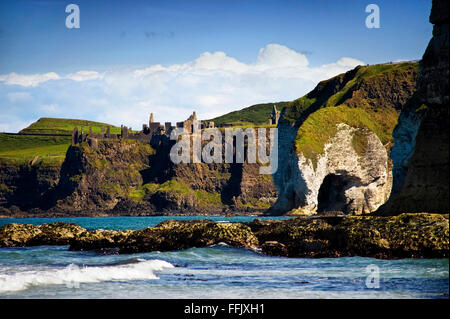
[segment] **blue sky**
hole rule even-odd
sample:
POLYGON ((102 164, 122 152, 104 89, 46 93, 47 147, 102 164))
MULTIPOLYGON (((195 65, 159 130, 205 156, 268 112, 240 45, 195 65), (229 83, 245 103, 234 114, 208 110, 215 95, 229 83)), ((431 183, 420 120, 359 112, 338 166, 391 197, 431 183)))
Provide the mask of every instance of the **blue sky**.
POLYGON ((326 1, 268 1, 264 0, 252 1, 161 1, 75 0, 69 1, 49 0, 41 1, 1 0, 0 5, 0 112, 0 131, 15 131, 42 116, 79 117, 135 126, 145 121, 147 112, 156 110, 160 121, 180 121, 195 108, 202 119, 221 114, 253 103, 293 99, 303 95, 319 81, 363 63, 375 64, 390 61, 420 59, 431 36, 432 26, 428 21, 432 1, 326 1), (365 25, 365 8, 370 2, 380 6, 380 29, 368 29, 365 25), (65 28, 65 8, 71 2, 80 7, 80 29, 65 28), (293 74, 295 69, 303 75, 293 74), (223 64, 231 67, 222 69, 223 64))

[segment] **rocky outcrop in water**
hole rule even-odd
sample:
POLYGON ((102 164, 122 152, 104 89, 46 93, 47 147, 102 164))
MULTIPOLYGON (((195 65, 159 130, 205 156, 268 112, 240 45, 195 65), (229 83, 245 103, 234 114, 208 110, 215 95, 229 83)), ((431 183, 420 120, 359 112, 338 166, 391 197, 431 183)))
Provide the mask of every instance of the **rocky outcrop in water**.
POLYGON ((402 112, 394 137, 395 145, 393 150, 400 150, 392 154, 394 160, 403 151, 403 158, 394 163, 394 190, 390 199, 377 213, 385 215, 395 215, 401 212, 422 212, 449 213, 449 205, 449 97, 448 93, 449 85, 449 30, 448 1, 439 1, 433 0, 430 22, 434 24, 432 37, 421 61, 417 83, 417 92, 416 101, 402 112))
POLYGON ((253 222, 251 227, 261 243, 261 247, 266 254, 277 255, 293 257, 333 257, 356 256, 367 256, 379 258, 438 258, 448 256, 448 218, 439 215, 425 214, 412 215, 408 214, 402 214, 395 217, 388 218, 369 216, 351 216, 343 218, 335 217, 309 219, 301 218, 280 222, 253 222))
POLYGON ((299 218, 281 221, 267 220, 263 221, 258 219, 247 223, 218 223, 208 220, 197 220, 183 221, 167 220, 154 227, 133 231, 96 230, 89 232, 75 224, 57 223, 35 226, 31 225, 11 224, 0 227, 0 247, 8 247, 38 245, 70 245, 70 250, 94 250, 104 253, 132 253, 158 251, 166 251, 208 246, 223 243, 235 247, 254 249, 270 255, 293 257, 324 257, 367 256, 381 258, 440 258, 449 256, 449 228, 448 215, 430 214, 402 214, 394 217, 366 216, 299 218))
POLYGON ((0 228, 0 247, 17 247, 26 246, 49 245, 67 245, 77 236, 81 235, 86 230, 78 225, 73 223, 56 222, 51 224, 44 224, 36 226, 29 224, 20 224, 14 223, 5 225, 0 228))

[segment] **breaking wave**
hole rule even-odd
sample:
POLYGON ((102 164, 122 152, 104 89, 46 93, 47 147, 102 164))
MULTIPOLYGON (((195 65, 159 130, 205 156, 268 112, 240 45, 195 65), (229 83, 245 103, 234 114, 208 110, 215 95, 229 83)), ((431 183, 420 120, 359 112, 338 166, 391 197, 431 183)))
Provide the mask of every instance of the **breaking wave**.
POLYGON ((162 260, 148 260, 138 259, 132 262, 103 266, 79 267, 73 263, 62 269, 57 269, 34 271, 27 271, 10 274, 0 274, 0 293, 24 290, 34 286, 49 285, 65 285, 69 288, 78 288, 80 283, 95 283, 107 281, 151 280, 154 279, 159 279, 155 273, 164 269, 175 267, 171 264, 162 260))

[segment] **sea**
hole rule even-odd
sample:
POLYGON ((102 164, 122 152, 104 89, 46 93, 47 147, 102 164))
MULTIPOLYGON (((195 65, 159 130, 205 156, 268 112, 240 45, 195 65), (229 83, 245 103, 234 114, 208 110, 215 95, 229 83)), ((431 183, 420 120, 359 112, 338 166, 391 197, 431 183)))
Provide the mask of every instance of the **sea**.
MULTIPOLYGON (((112 298, 180 299, 187 298, 253 299, 354 298, 431 298, 448 299, 449 285, 449 259, 406 259, 384 260, 362 257, 326 258, 293 258, 266 256, 257 250, 230 247, 222 243, 214 246, 166 252, 154 252, 122 255, 106 255, 92 251, 69 251, 67 246, 47 246, 0 248, 0 298, 76 298, 89 299, 112 298)), ((152 216, 148 217, 97 217, 0 219, 0 226, 12 222, 38 225, 57 221, 74 222, 89 230, 100 229, 112 229, 116 230, 139 229, 155 225, 167 219, 204 219, 204 216, 152 216)), ((219 222, 243 222, 253 220, 257 216, 238 216, 230 217, 212 216, 206 218, 219 222)), ((284 219, 289 217, 270 217, 270 219, 284 219)))

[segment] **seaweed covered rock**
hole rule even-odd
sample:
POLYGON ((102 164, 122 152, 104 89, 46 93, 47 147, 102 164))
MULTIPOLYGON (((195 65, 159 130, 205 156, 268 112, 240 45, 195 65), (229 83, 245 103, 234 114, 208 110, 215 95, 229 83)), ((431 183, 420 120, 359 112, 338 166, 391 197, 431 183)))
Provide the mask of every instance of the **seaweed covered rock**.
POLYGON ((132 233, 120 246, 120 252, 124 253, 148 251, 162 251, 184 249, 194 247, 203 247, 221 243, 225 243, 234 247, 255 248, 258 244, 258 240, 251 231, 249 227, 240 223, 216 223, 208 220, 196 221, 182 221, 168 220, 154 227, 132 233))
POLYGON ((449 255, 449 223, 448 216, 436 214, 427 214, 420 213, 416 214, 401 214, 397 216, 389 218, 360 216, 344 219, 334 230, 334 246, 344 254, 349 255, 364 255, 387 258, 397 257, 412 258, 422 257, 429 258, 440 257, 449 255))
POLYGON ((252 222, 242 223, 217 223, 210 220, 190 220, 184 221, 168 220, 155 226, 140 230, 127 230, 123 231, 107 230, 87 231, 74 223, 55 223, 38 226, 17 224, 10 224, 0 227, 0 247, 6 247, 40 245, 70 245, 69 250, 93 250, 105 253, 117 253, 121 254, 158 251, 167 251, 209 246, 224 243, 230 246, 252 249, 260 249, 264 254, 292 257, 329 257, 364 256, 382 258, 441 258, 449 256, 449 226, 448 215, 424 213, 420 214, 403 214, 391 217, 373 216, 321 217, 301 217, 280 221, 256 219, 252 222))
POLYGON ((314 219, 308 218, 296 218, 291 220, 279 221, 267 221, 262 224, 258 221, 247 224, 254 232, 260 243, 262 243, 261 248, 263 252, 272 255, 277 255, 293 257, 329 257, 334 256, 334 252, 331 248, 331 244, 327 237, 328 232, 332 230, 333 226, 327 219, 321 218, 314 219))
POLYGON ((127 231, 105 230, 95 230, 91 231, 85 231, 78 235, 75 240, 72 240, 69 249, 74 251, 87 250, 106 250, 112 248, 116 248, 123 243, 126 239, 133 231, 127 231))
POLYGON ((26 246, 32 238, 41 232, 38 227, 28 224, 24 224, 12 223, 0 227, 0 247, 7 247, 26 246))
POLYGON ((403 214, 394 217, 362 216, 307 218, 298 218, 286 221, 254 222, 248 224, 260 241, 263 252, 270 254, 294 257, 332 257, 355 256, 367 256, 381 258, 432 258, 447 257, 449 253, 449 226, 448 215, 430 214, 403 214))
POLYGON ((5 225, 0 228, 0 247, 30 246, 43 245, 68 245, 70 241, 87 230, 74 223, 55 222, 50 224, 45 224, 37 226, 29 224, 18 224, 14 223, 5 225))
POLYGON ((37 226, 40 232, 30 239, 29 245, 68 245, 72 239, 78 236, 86 230, 75 223, 56 222, 49 224, 45 224, 37 226))

